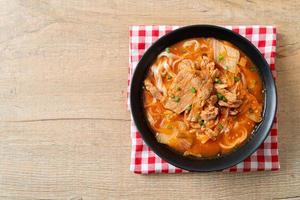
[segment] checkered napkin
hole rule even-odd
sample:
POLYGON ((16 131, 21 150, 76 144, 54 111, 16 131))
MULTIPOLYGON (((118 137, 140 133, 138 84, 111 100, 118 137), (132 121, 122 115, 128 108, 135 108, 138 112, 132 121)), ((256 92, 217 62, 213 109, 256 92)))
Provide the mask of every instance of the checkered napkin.
MULTIPOLYGON (((187 172, 168 163, 156 155, 144 142, 135 126, 133 120, 131 120, 131 135, 132 145, 130 170, 136 173, 146 174, 155 173, 178 173, 187 172)), ((279 170, 280 167, 278 157, 278 144, 277 139, 278 129, 277 125, 278 121, 276 116, 271 130, 268 136, 264 142, 255 153, 237 165, 225 170, 227 172, 246 172, 250 171, 279 170)), ((129 65, 128 88, 128 98, 130 93, 129 87, 131 78, 139 60, 140 60, 146 49, 147 49, 159 38, 169 32, 180 27, 178 26, 134 26, 130 27, 129 65)), ((276 28, 272 26, 225 26, 225 28, 229 29, 241 35, 251 41, 260 51, 265 58, 269 65, 275 80, 276 80, 275 61, 276 39, 276 28)), ((129 107, 129 97, 128 99, 128 109, 129 107)))

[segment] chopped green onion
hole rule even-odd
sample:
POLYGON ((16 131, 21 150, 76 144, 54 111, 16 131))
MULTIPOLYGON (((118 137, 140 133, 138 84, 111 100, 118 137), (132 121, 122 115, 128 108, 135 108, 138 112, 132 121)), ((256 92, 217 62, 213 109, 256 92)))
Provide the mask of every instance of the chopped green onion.
POLYGON ((169 123, 169 125, 167 125, 167 129, 172 129, 172 127, 169 123))
POLYGON ((218 93, 216 94, 219 100, 221 100, 223 96, 221 93, 218 93))
POLYGON ((192 86, 191 91, 192 93, 196 93, 197 90, 193 87, 192 86))
POLYGON ((167 53, 170 53, 170 48, 168 47, 165 49, 167 53))
POLYGON ((202 126, 204 125, 204 120, 202 119, 203 120, 199 120, 199 125, 202 126))
POLYGON ((227 66, 225 66, 225 70, 229 70, 229 67, 227 66))
POLYGON ((192 106, 192 104, 191 104, 189 105, 188 105, 186 109, 187 111, 191 110, 192 106))
POLYGON ((176 96, 175 95, 173 99, 175 102, 179 102, 180 101, 180 97, 176 96))
POLYGON ((257 71, 256 67, 254 66, 253 66, 249 69, 253 72, 257 71))
POLYGON ((219 56, 218 54, 218 60, 219 62, 223 60, 224 58, 224 56, 220 54, 219 56))
POLYGON ((172 76, 170 75, 168 75, 167 79, 168 77, 168 80, 172 79, 172 76))
POLYGON ((240 77, 234 77, 234 81, 236 82, 240 81, 240 77))
POLYGON ((177 91, 181 91, 181 88, 179 87, 176 88, 177 91))
POLYGON ((218 127, 221 131, 223 129, 223 125, 222 124, 218 124, 218 127))
POLYGON ((220 84, 222 84, 222 81, 219 79, 217 78, 216 77, 214 82, 220 84))
POLYGON ((218 93, 216 94, 218 99, 223 101, 226 102, 227 102, 227 100, 225 96, 220 93, 218 93))

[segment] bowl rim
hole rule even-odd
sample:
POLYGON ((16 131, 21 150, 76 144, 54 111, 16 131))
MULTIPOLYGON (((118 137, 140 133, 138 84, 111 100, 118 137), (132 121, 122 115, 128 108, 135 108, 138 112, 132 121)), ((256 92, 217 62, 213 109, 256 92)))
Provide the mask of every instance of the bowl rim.
MULTIPOLYGON (((161 37, 146 50, 138 63, 132 77, 130 87, 130 105, 132 118, 143 140, 151 149, 154 153, 167 162, 179 168, 191 171, 205 172, 212 171, 217 171, 226 169, 236 165, 244 160, 255 152, 268 136, 273 123, 273 121, 276 115, 277 107, 277 91, 275 82, 272 76, 271 69, 263 56, 257 48, 246 38, 226 28, 214 25, 200 24, 183 26, 168 33, 161 37), (145 134, 152 134, 154 137, 154 132, 145 129, 145 123, 149 130, 149 127, 145 118, 140 119, 144 114, 139 113, 138 104, 142 97, 138 95, 143 85, 136 85, 140 79, 144 80, 146 73, 142 74, 141 78, 141 68, 145 68, 144 71, 148 71, 154 61, 152 58, 152 64, 148 62, 148 66, 144 66, 151 54, 155 54, 156 56, 164 50, 167 47, 178 42, 192 37, 187 37, 172 43, 168 41, 170 37, 176 37, 177 34, 187 33, 194 30, 199 30, 209 29, 211 32, 218 31, 230 35, 238 42, 229 41, 238 47, 237 43, 243 43, 248 50, 251 50, 252 56, 243 51, 251 60, 254 63, 261 62, 262 66, 258 66, 255 64, 259 69, 260 77, 263 81, 265 93, 263 119, 253 132, 251 137, 244 144, 237 148, 237 151, 243 147, 246 153, 239 152, 239 156, 235 159, 231 158, 230 161, 225 162, 228 157, 235 154, 236 151, 228 153, 220 158, 206 159, 202 159, 202 161, 203 167, 198 159, 192 158, 175 153, 166 152, 168 147, 164 148, 165 145, 152 140, 145 134), (254 133, 257 141, 254 143, 252 139, 254 133), (225 158, 224 163, 217 160, 221 160, 225 158), (179 160, 188 161, 187 163, 182 162, 179 160), (254 57, 258 60, 251 59, 250 57, 254 57), (207 164, 203 162, 211 162, 211 164, 207 164), (174 159, 172 156, 179 157, 174 159), (258 131, 261 135, 257 135, 258 131), (251 145, 247 145, 250 143, 251 141, 251 145)), ((197 37, 205 37, 200 35, 197 37)), ((209 37, 217 37, 213 36, 206 36, 209 37)), ((174 151, 170 149, 168 151, 174 151)))

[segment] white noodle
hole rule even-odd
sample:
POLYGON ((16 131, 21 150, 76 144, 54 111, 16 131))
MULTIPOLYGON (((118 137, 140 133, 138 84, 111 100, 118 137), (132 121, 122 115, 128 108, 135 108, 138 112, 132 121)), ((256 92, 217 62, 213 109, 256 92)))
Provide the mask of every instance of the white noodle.
POLYGON ((151 68, 154 75, 154 76, 156 83, 155 85, 161 93, 162 91, 165 96, 167 93, 167 89, 164 87, 161 74, 162 69, 162 65, 157 65, 159 66, 153 65, 151 68))
POLYGON ((200 45, 198 41, 196 40, 189 40, 185 42, 184 41, 183 47, 186 48, 191 46, 194 45, 194 51, 197 51, 199 49, 200 45))

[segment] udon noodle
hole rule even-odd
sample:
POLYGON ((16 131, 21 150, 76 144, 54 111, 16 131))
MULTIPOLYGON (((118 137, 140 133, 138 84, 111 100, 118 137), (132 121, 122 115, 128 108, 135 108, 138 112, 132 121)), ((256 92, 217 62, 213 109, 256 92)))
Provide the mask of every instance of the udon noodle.
POLYGON ((149 123, 154 132, 158 142, 165 144, 184 155, 190 155, 200 157, 218 156, 231 151, 243 143, 251 134, 256 124, 262 120, 263 94, 262 82, 256 67, 246 55, 230 43, 212 38, 195 38, 180 42, 166 49, 159 55, 154 63, 151 67, 144 82, 144 91, 143 95, 145 112, 149 123))

